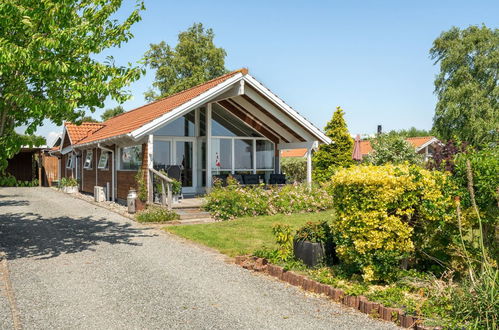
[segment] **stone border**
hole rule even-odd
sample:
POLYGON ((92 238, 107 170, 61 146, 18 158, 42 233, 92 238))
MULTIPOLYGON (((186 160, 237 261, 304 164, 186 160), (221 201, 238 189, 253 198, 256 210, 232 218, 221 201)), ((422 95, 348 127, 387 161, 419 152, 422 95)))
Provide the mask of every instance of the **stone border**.
POLYGON ((300 287, 306 291, 324 295, 333 300, 344 305, 355 309, 372 317, 378 318, 385 321, 393 322, 402 327, 420 330, 440 330, 444 328, 440 327, 432 327, 421 325, 422 320, 415 316, 406 314, 402 309, 386 307, 379 303, 369 301, 365 296, 354 296, 346 295, 343 290, 318 282, 298 273, 291 271, 287 271, 282 267, 268 263, 267 259, 250 256, 238 256, 234 258, 236 264, 246 269, 264 273, 295 286, 300 287))

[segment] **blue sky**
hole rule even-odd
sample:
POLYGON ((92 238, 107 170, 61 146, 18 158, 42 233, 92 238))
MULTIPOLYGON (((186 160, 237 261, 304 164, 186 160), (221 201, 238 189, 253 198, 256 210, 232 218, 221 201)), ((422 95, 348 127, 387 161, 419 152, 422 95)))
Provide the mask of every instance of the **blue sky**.
MULTIPOLYGON (((226 66, 230 69, 248 67, 251 74, 317 126, 322 128, 338 104, 345 110, 348 127, 352 134, 374 133, 377 124, 382 124, 384 130, 408 128, 412 126, 424 129, 431 128, 436 99, 433 93, 433 81, 438 69, 427 55, 434 39, 452 26, 464 27, 483 23, 491 28, 497 28, 499 21, 499 1, 265 1, 175 1, 145 0, 146 10, 142 13, 143 20, 132 27, 135 38, 120 48, 106 51, 106 55, 113 55, 118 63, 137 62, 152 43, 157 43, 163 40, 172 45, 176 44, 177 34, 196 22, 201 22, 215 31, 215 44, 227 50, 226 66)), ((145 76, 129 87, 134 98, 124 104, 126 111, 145 104, 143 93, 153 84, 154 72, 149 69, 145 76)), ((50 140, 60 127, 47 123, 37 132, 50 140)), ((135 1, 126 0, 119 16, 131 11, 135 1)), ((107 107, 116 106, 115 102, 108 100, 107 107)), ((99 119, 102 110, 92 115, 99 119)))

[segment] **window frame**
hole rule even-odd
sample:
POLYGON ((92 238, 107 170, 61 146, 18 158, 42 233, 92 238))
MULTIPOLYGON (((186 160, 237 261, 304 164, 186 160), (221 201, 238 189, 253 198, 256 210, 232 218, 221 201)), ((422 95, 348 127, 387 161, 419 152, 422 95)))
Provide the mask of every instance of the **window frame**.
POLYGON ((74 155, 69 155, 66 162, 66 169, 73 169, 74 161, 74 155))
POLYGON ((135 144, 137 145, 121 146, 120 146, 118 150, 119 152, 119 160, 118 158, 119 170, 122 171, 138 171, 142 168, 141 167, 143 160, 142 158, 143 148, 142 144, 135 144), (123 158, 122 160, 123 153, 123 149, 128 148, 136 147, 139 146, 141 150, 140 156, 141 158, 141 163, 138 167, 137 169, 127 169, 123 168, 123 158))
POLYGON ((83 168, 87 170, 92 170, 93 168, 93 150, 89 149, 90 150, 86 150, 85 159, 83 164, 83 168), (89 161, 89 163, 87 166, 87 161, 89 161), (90 155, 90 160, 89 158, 90 155))
POLYGON ((101 151, 100 158, 99 156, 99 161, 97 164, 97 168, 100 170, 109 170, 109 152, 105 151, 101 151), (106 158, 105 166, 101 166, 101 162, 103 157, 107 157, 106 158))

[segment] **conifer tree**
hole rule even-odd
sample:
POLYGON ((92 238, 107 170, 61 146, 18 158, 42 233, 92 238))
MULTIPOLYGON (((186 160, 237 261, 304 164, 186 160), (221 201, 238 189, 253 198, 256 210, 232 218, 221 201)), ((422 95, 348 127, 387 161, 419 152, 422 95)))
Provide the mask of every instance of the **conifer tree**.
POLYGON ((319 149, 313 156, 313 179, 317 182, 321 182, 329 180, 336 170, 341 167, 345 167, 350 165, 353 163, 352 156, 354 141, 348 131, 346 123, 344 119, 344 111, 338 106, 335 111, 332 118, 325 127, 325 133, 333 142, 330 144, 324 144, 320 145, 319 149))

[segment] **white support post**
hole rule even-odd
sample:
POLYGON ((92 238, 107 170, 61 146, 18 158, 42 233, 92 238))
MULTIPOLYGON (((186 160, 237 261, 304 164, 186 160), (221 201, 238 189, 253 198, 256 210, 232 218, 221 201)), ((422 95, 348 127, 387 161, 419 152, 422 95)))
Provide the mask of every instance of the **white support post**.
POLYGON ((206 189, 210 189, 212 185, 212 162, 211 158, 212 132, 211 122, 212 114, 212 103, 208 103, 206 110, 206 143, 206 189))
MULTIPOLYGON (((154 141, 154 137, 151 133, 148 137, 148 143, 147 147, 148 155, 148 169, 154 168, 153 167, 153 155, 154 151, 153 149, 154 141)), ((153 203, 153 188, 152 190, 153 184, 153 178, 149 170, 147 172, 147 177, 148 197, 148 201, 149 203, 153 203)))
POLYGON ((307 152, 307 182, 308 186, 311 186, 312 182, 312 148, 309 148, 307 152))
POLYGON ((256 140, 252 140, 252 145, 253 161, 253 165, 252 163, 253 170, 253 174, 254 174, 258 173, 256 172, 257 168, 256 169, 257 164, 256 157, 256 140))

